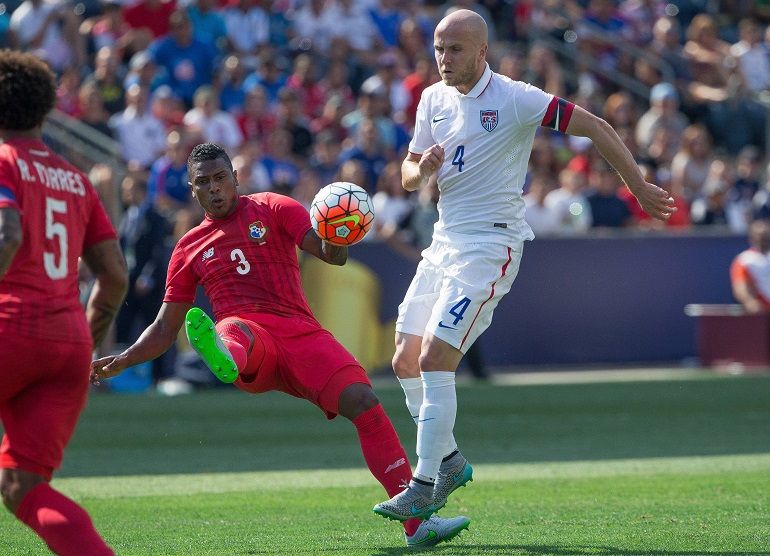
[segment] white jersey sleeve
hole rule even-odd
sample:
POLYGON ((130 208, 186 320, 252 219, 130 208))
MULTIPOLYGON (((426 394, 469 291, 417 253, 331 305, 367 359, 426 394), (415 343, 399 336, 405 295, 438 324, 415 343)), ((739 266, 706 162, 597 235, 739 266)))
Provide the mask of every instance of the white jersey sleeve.
POLYGON ((409 152, 420 155, 435 143, 431 130, 428 106, 429 101, 424 90, 417 107, 415 125, 413 137, 409 145, 409 152))
POLYGON ((510 87, 514 92, 513 106, 515 115, 520 125, 524 127, 540 125, 553 98, 552 95, 532 85, 526 83, 518 82, 515 87, 510 87))

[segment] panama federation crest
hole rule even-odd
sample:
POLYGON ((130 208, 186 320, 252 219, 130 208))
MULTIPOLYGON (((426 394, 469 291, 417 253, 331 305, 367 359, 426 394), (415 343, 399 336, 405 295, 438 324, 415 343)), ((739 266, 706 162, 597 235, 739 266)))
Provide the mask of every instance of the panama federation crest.
POLYGON ((260 244, 264 244, 266 241, 266 237, 268 230, 261 221, 255 221, 249 225, 249 238, 256 241, 260 244))
POLYGON ((480 110, 480 118, 481 124, 484 129, 489 132, 493 131, 498 125, 498 110, 480 110))

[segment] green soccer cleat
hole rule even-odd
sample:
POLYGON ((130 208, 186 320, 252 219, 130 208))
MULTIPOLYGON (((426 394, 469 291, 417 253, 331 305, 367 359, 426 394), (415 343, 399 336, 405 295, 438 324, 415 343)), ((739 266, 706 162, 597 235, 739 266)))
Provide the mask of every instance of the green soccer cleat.
POLYGON ((449 495, 457 489, 466 486, 467 483, 473 481, 473 469, 468 461, 462 458, 459 463, 445 469, 443 464, 439 471, 435 484, 433 495, 433 503, 437 510, 442 508, 446 505, 449 495))
POLYGON ((387 501, 378 504, 374 506, 373 511, 377 514, 389 519, 400 521, 405 521, 412 518, 428 519, 436 510, 433 501, 423 496, 413 488, 407 486, 407 488, 387 501))
POLYGON ((448 541, 459 535, 464 530, 468 529, 470 523, 470 519, 464 516, 459 516, 452 518, 443 518, 433 514, 428 520, 422 522, 418 527, 414 534, 410 536, 405 534, 407 547, 410 549, 421 549, 435 546, 441 542, 448 541))
POLYGON ((213 374, 221 381, 225 383, 233 383, 238 377, 238 369, 228 349, 223 343, 215 329, 214 324, 210 317, 200 308, 194 307, 188 311, 185 320, 185 331, 190 344, 213 374))

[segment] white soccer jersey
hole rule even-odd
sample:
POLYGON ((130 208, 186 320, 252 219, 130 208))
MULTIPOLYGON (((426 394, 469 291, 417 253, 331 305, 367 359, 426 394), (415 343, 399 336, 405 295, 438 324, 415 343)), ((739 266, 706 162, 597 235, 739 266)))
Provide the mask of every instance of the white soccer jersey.
POLYGON ((525 219, 525 204, 521 196, 536 129, 547 119, 549 127, 563 131, 569 118, 572 106, 532 85, 515 81, 494 72, 487 66, 480 80, 466 96, 455 88, 439 82, 424 90, 418 106, 414 136, 409 146, 409 152, 420 155, 435 143, 445 150, 445 160, 438 172, 440 198, 438 203, 439 219, 434 228, 434 238, 456 242, 472 242, 485 241, 507 244, 535 237, 525 219))

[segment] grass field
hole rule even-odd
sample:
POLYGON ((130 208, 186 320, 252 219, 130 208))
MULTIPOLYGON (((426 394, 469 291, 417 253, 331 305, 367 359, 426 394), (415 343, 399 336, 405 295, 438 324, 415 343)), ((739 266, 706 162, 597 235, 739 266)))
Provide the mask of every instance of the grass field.
MULTIPOLYGON (((455 435, 477 471, 474 484, 455 493, 441 515, 467 514, 472 520, 471 529, 455 540, 432 551, 444 555, 770 555, 770 376, 720 377, 705 374, 688 380, 536 385, 465 384, 458 386, 459 416, 455 435)), ((393 555, 406 553, 400 527, 373 514, 371 509, 385 494, 365 469, 352 426, 342 418, 327 423, 319 411, 305 402, 274 393, 256 397, 228 390, 216 390, 180 397, 93 395, 55 484, 87 507, 103 534, 120 555, 393 555)), ((45 554, 44 546, 33 534, 4 513, 0 515, 0 555, 45 554)), ((414 453, 415 431, 394 380, 376 384, 380 397, 393 418, 410 456, 414 453)))

